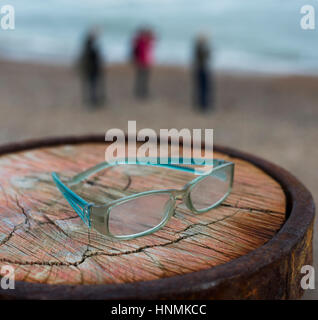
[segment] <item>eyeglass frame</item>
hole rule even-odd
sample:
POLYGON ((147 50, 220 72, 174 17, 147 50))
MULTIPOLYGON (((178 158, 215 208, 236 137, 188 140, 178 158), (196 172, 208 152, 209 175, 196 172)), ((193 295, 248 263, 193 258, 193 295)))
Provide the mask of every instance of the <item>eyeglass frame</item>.
POLYGON ((96 230, 102 234, 118 240, 128 240, 151 234, 163 228, 175 213, 176 200, 181 199, 186 206, 192 213, 199 214, 207 212, 221 204, 228 196, 231 192, 234 178, 234 163, 221 159, 212 159, 211 169, 208 173, 189 167, 181 166, 185 164, 196 165, 203 159, 183 158, 177 159, 167 158, 167 163, 163 163, 151 161, 130 160, 126 158, 122 160, 117 160, 113 163, 103 162, 80 173, 71 178, 67 183, 63 183, 58 173, 52 171, 52 178, 59 190, 82 220, 88 227, 96 230), (189 182, 181 189, 172 189, 152 190, 138 193, 113 200, 108 203, 101 205, 86 201, 69 188, 79 183, 102 170, 119 165, 127 165, 125 164, 146 165, 162 167, 198 174, 200 175, 189 182), (162 220, 159 224, 147 230, 130 235, 113 235, 109 230, 109 218, 111 209, 118 205, 137 198, 149 195, 166 193, 170 195, 169 201, 172 201, 171 205, 167 208, 162 220), (196 209, 193 205, 190 195, 193 188, 198 182, 213 174, 211 173, 226 167, 231 167, 229 186, 227 191, 222 198, 207 208, 201 209, 196 209))

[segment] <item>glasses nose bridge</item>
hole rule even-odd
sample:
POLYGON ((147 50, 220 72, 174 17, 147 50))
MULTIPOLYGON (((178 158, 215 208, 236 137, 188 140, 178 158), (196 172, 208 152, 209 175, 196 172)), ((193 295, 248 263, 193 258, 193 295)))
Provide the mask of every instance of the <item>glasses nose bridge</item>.
POLYGON ((174 199, 177 200, 184 200, 184 196, 186 192, 186 191, 182 189, 180 190, 174 190, 173 195, 174 199))

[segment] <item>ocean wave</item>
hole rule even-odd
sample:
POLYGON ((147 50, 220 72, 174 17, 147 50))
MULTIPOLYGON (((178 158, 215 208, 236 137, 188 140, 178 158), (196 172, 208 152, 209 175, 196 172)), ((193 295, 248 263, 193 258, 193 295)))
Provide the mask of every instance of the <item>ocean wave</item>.
POLYGON ((68 0, 48 0, 44 2, 40 0, 11 0, 16 12, 16 29, 12 31, 0 31, 0 56, 8 59, 70 64, 78 57, 84 33, 93 25, 99 25, 103 31, 100 41, 100 46, 107 62, 125 62, 129 57, 131 37, 138 26, 146 24, 153 27, 157 36, 155 55, 157 63, 188 65, 191 61, 192 43, 197 33, 204 31, 210 38, 213 49, 213 66, 217 69, 289 73, 318 73, 318 51, 315 31, 305 31, 300 28, 300 7, 305 4, 318 5, 315 1, 291 0, 286 1, 268 0, 223 0, 218 2, 207 0, 194 1, 190 0, 68 0))

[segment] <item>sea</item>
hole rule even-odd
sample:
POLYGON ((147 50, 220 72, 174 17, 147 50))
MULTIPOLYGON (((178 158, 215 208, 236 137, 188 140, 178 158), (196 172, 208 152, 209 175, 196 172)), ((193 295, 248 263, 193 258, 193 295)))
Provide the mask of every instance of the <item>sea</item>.
POLYGON ((155 61, 159 64, 189 66, 191 62, 194 41, 198 34, 203 34, 209 39, 212 50, 212 64, 214 68, 222 70, 265 73, 318 74, 318 30, 306 29, 301 28, 301 20, 304 16, 300 9, 309 4, 318 13, 318 0, 44 0, 0 0, 0 8, 7 4, 12 5, 15 11, 15 30, 0 30, 0 59, 5 59, 55 64, 72 64, 78 57, 85 36, 90 29, 98 26, 100 31, 99 46, 107 63, 120 63, 129 60, 131 49, 131 41, 137 29, 144 26, 152 28, 156 36, 155 48, 155 61))

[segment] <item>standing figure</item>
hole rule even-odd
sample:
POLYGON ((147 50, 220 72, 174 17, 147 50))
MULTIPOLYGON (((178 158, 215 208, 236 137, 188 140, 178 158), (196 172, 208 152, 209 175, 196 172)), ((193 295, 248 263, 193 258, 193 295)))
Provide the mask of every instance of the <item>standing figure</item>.
POLYGON ((142 99, 149 97, 149 86, 150 70, 153 60, 153 50, 154 36, 151 30, 147 28, 143 28, 137 33, 133 41, 132 48, 132 57, 135 68, 135 94, 137 98, 142 99))
POLYGON ((195 105, 199 107, 203 112, 207 111, 211 105, 212 99, 212 80, 210 74, 209 62, 210 60, 210 50, 209 45, 207 39, 204 35, 200 35, 197 39, 195 44, 193 61, 194 91, 194 101, 195 105))
POLYGON ((79 66, 83 84, 83 94, 84 102, 91 106, 95 107, 103 103, 104 97, 104 85, 103 66, 103 62, 100 51, 97 45, 97 31, 91 31, 87 36, 84 43, 82 52, 80 57, 79 66))

